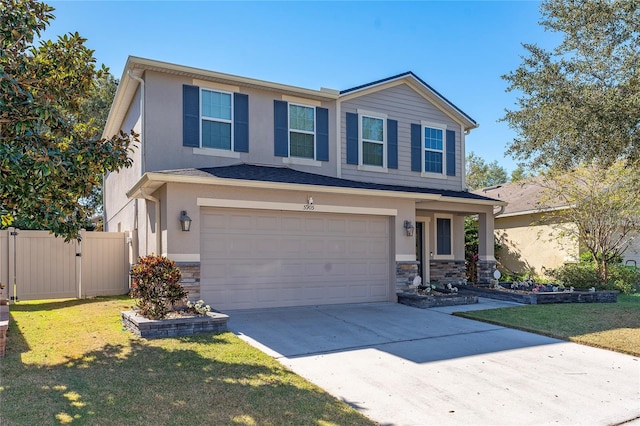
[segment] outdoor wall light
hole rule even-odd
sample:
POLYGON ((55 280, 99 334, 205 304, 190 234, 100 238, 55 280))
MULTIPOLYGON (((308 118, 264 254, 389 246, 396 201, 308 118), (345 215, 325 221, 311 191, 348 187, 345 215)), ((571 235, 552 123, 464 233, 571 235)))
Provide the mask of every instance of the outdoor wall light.
POLYGON ((186 232, 190 231, 191 222, 192 222, 191 218, 188 216, 186 211, 182 211, 180 217, 181 230, 186 232))
POLYGON ((414 226, 412 222, 408 220, 405 220, 404 223, 404 228, 406 232, 406 235, 410 237, 413 236, 415 227, 414 226))

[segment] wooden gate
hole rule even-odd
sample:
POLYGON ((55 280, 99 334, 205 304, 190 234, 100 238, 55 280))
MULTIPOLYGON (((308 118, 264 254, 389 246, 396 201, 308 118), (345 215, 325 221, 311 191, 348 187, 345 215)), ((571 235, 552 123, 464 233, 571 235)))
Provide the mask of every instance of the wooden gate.
POLYGON ((47 231, 27 231, 11 229, 0 232, 0 282, 6 286, 2 293, 15 301, 25 300, 65 298, 79 298, 96 296, 125 294, 128 290, 128 276, 129 266, 128 246, 125 233, 81 232, 81 242, 74 240, 66 243, 63 238, 56 238, 47 231))

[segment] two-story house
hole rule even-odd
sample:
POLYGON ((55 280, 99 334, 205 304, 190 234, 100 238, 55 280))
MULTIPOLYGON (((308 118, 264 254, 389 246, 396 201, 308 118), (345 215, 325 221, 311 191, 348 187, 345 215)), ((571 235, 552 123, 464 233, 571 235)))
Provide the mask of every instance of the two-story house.
POLYGON ((173 258, 182 269, 192 297, 200 297, 218 309, 233 309, 385 301, 396 301, 396 289, 420 274, 425 282, 456 282, 464 277, 464 216, 478 214, 480 226, 480 281, 487 281, 495 266, 493 247, 493 207, 504 203, 466 191, 464 168, 465 135, 477 126, 476 122, 413 73, 409 72, 346 90, 313 90, 145 59, 129 57, 103 135, 134 129, 140 136, 132 168, 107 175, 104 184, 104 210, 106 231, 130 231, 133 257, 153 253, 173 258))

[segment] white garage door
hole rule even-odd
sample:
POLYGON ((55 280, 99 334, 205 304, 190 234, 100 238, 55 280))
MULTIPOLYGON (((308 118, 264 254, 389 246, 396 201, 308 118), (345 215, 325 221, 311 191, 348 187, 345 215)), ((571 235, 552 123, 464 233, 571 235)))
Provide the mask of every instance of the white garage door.
POLYGON ((222 310, 290 306, 387 301, 390 295, 389 274, 389 222, 388 217, 307 212, 262 211, 239 209, 203 209, 201 219, 201 295, 206 302, 222 310))

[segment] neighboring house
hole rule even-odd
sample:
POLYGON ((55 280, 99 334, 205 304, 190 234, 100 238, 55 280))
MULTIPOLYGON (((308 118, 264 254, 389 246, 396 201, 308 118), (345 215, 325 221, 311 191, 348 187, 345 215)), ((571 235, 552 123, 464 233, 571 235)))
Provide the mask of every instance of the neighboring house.
MULTIPOLYGON (((553 211, 567 209, 566 205, 559 204, 547 206, 542 210, 540 204, 543 194, 543 189, 535 178, 508 183, 474 191, 474 193, 509 203, 500 209, 495 216, 495 239, 503 246, 498 254, 500 269, 521 273, 530 273, 541 276, 545 275, 544 270, 556 268, 564 264, 578 262, 581 254, 577 239, 577 229, 575 224, 553 220, 553 211)), ((624 254, 623 261, 629 264, 640 266, 640 239, 636 239, 624 254)))
POLYGON ((411 72, 342 91, 325 89, 313 90, 132 57, 125 67, 103 136, 133 129, 141 134, 141 142, 133 154, 134 167, 107 175, 104 185, 105 230, 130 232, 133 257, 157 252, 174 260, 181 267, 191 298, 200 297, 220 310, 396 300, 396 285, 404 286, 420 274, 426 282, 434 280, 444 283, 464 278, 464 216, 480 215, 480 279, 487 282, 495 266, 493 247, 493 208, 503 203, 464 190, 465 135, 477 126, 476 122, 411 72), (189 233, 181 230, 182 211, 192 219, 189 233))

